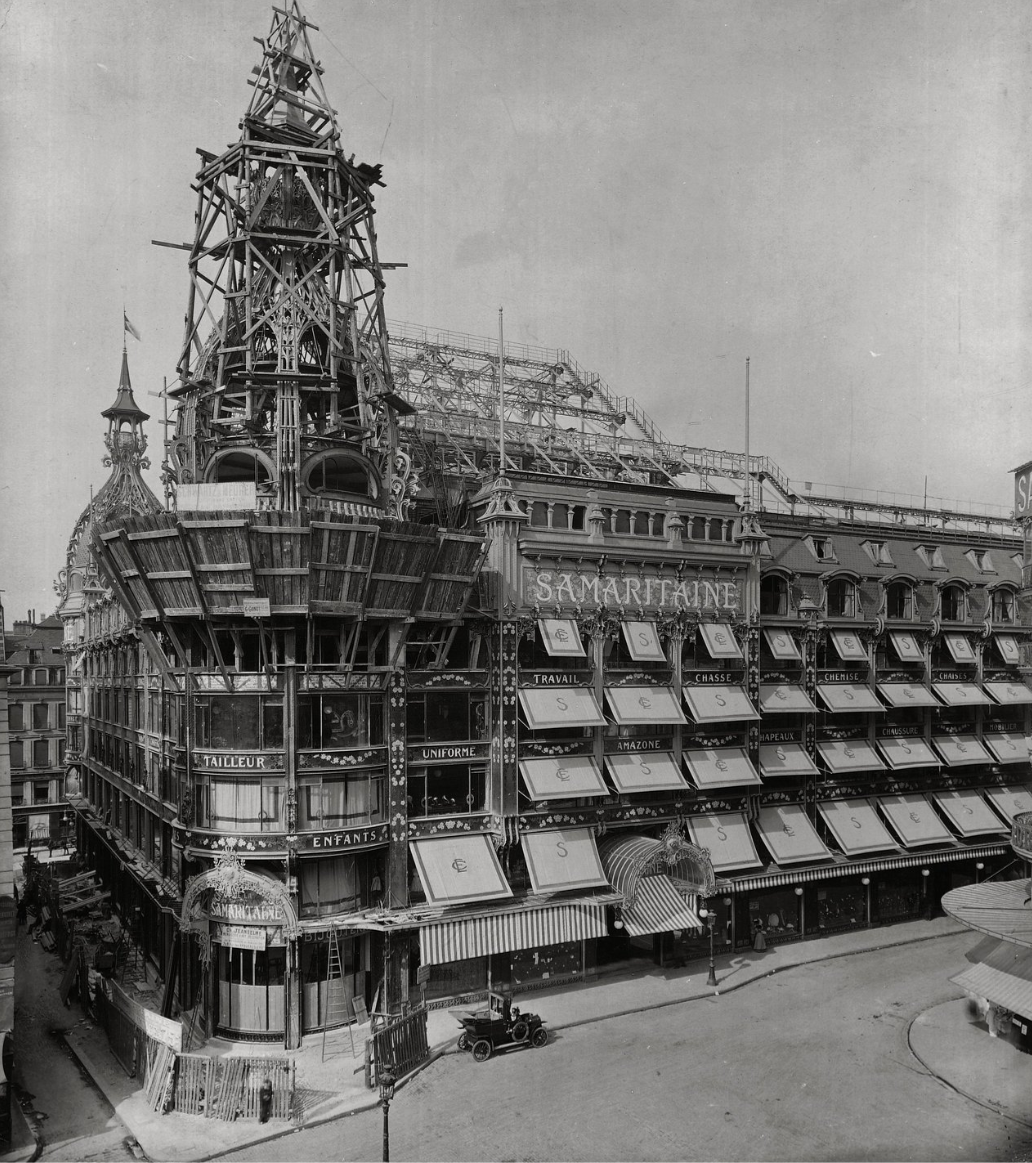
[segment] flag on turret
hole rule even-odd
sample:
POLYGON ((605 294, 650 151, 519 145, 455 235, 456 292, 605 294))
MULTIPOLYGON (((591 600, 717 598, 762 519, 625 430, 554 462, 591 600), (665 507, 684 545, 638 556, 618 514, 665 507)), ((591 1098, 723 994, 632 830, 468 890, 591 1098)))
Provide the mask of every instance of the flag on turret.
POLYGON ((124 331, 133 336, 137 341, 141 341, 141 336, 137 329, 128 318, 125 312, 123 312, 124 324, 124 331))

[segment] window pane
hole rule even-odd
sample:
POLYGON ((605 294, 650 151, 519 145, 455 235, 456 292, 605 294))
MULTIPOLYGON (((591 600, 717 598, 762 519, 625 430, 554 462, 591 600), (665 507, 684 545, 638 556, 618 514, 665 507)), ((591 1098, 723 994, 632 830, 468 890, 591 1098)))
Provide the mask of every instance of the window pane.
POLYGON ((49 765, 49 740, 35 740, 33 743, 33 764, 37 767, 45 767, 49 765))
POLYGON ((48 704, 37 704, 33 704, 33 727, 37 730, 44 730, 48 728, 49 724, 49 708, 48 704))
POLYGON ((264 749, 276 749, 283 746, 283 708, 282 701, 263 700, 262 745, 264 749))
POLYGON ((9 729, 13 732, 23 730, 24 721, 22 704, 14 703, 9 706, 9 729))

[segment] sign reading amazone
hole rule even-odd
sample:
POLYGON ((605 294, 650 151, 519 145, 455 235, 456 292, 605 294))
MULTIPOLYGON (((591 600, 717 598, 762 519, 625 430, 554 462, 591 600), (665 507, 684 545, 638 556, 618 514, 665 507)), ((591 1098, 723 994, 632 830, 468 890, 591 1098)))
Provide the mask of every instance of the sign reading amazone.
POLYGON ((600 605, 608 608, 637 610, 642 609, 678 611, 737 610, 740 606, 739 588, 737 582, 721 580, 713 573, 679 579, 674 576, 644 576, 544 569, 525 567, 523 573, 524 600, 528 605, 567 606, 600 605))

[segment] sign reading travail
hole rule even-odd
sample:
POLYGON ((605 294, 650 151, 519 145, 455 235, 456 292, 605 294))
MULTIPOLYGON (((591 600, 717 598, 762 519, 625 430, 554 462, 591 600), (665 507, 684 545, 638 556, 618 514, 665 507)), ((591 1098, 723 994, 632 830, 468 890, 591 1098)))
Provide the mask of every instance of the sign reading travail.
POLYGON ((567 571, 525 567, 523 573, 524 598, 527 604, 570 606, 597 605, 615 609, 676 611, 737 610, 740 606, 738 583, 718 579, 714 573, 681 580, 673 576, 626 576, 622 574, 599 574, 595 572, 567 571))

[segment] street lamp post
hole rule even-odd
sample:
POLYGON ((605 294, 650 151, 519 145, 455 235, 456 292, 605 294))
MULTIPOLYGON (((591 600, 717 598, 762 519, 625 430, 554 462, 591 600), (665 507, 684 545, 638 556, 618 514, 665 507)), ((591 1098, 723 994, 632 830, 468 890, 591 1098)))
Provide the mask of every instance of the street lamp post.
POLYGON ((714 947, 714 930, 716 917, 714 911, 703 908, 699 910, 699 916, 706 922, 709 935, 709 969, 707 985, 713 987, 718 985, 715 970, 714 947))
POLYGON ((389 1163, 390 1156, 389 1143, 389 1107, 394 1095, 396 1079, 390 1064, 378 1071, 380 1097, 383 1113, 382 1156, 383 1163, 389 1163))

